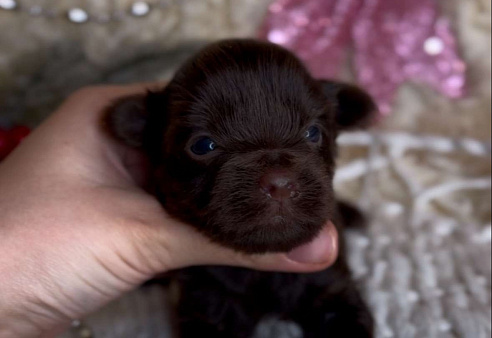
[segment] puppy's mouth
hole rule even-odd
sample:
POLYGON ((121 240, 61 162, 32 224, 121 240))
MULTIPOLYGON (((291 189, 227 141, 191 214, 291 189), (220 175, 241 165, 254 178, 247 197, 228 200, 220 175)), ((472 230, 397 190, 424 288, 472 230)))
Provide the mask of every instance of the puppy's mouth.
MULTIPOLYGON (((299 165, 293 169, 290 165, 279 166, 265 169, 261 161, 253 156, 247 166, 244 164, 245 158, 241 157, 239 162, 229 161, 221 170, 215 180, 210 199, 203 218, 207 220, 206 225, 200 228, 215 241, 241 252, 257 254, 268 253, 286 253, 313 240, 321 234, 324 226, 332 215, 330 203, 333 199, 329 179, 321 171, 316 170, 318 163, 305 160, 306 167, 299 165)), ((323 246, 318 239, 307 250, 318 250, 323 246)), ((329 242, 326 236, 320 236, 325 243, 329 242)))
POLYGON ((338 254, 338 232, 333 223, 329 220, 314 239, 303 245, 299 246, 288 253, 288 258, 298 263, 311 264, 319 264, 330 261, 334 261, 334 260, 338 254))

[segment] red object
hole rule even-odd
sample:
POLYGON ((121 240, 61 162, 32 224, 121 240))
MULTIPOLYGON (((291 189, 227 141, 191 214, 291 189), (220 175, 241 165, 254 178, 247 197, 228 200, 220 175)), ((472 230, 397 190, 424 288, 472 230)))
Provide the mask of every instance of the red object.
POLYGON ((16 126, 9 130, 0 129, 0 161, 7 157, 20 142, 26 137, 27 137, 30 132, 29 128, 25 126, 16 126))
POLYGON ((4 159, 14 148, 15 147, 15 143, 10 136, 10 133, 2 129, 0 129, 0 161, 4 159))
POLYGON ((23 126, 17 126, 13 128, 8 132, 11 139, 14 143, 16 147, 23 139, 29 135, 30 131, 29 127, 23 126))

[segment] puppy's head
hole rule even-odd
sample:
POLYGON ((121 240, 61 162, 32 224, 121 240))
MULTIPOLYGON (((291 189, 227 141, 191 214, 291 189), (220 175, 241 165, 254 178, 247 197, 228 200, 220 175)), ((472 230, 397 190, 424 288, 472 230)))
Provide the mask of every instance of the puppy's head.
POLYGON ((129 97, 118 102, 111 108, 107 121, 113 133, 130 145, 142 147, 149 156, 152 164, 152 176, 156 194, 166 209, 173 215, 195 226, 214 241, 243 252, 254 253, 288 251, 313 239, 333 214, 334 200, 332 182, 336 149, 335 140, 340 129, 352 127, 366 121, 376 107, 369 96, 356 87, 328 81, 317 81, 312 78, 298 59, 289 52, 275 45, 247 40, 232 40, 218 43, 205 48, 180 69, 171 83, 161 92, 150 93, 144 97, 129 97))

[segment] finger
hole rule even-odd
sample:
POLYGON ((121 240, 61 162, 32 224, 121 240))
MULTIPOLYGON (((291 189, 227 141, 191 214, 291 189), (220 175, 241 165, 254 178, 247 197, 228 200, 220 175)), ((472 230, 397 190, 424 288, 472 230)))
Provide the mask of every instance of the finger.
POLYGON ((310 242, 292 250, 290 253, 259 255, 248 255, 240 254, 239 257, 238 265, 259 270, 289 272, 311 272, 323 270, 330 266, 336 261, 338 254, 338 235, 335 226, 331 222, 326 224, 318 236, 310 242))
MULTIPOLYGON (((167 84, 164 82, 150 82, 127 85, 96 86, 83 88, 72 94, 38 129, 43 130, 50 129, 58 131, 53 136, 61 139, 75 135, 87 136, 86 142, 95 137, 97 142, 105 136, 101 131, 101 118, 108 106, 117 99, 126 96, 138 94, 144 94, 148 91, 161 89, 167 84)), ((40 132, 35 130, 31 137, 40 132)))
MULTIPOLYGON (((166 228, 165 240, 166 245, 166 264, 165 269, 174 269, 198 265, 222 265, 237 266, 266 271, 299 272, 311 272, 323 270, 333 264, 338 256, 338 236, 335 226, 329 221, 318 236, 310 242, 293 250, 289 253, 257 254, 251 255, 237 252, 233 250, 214 243, 210 240, 189 226, 173 221, 164 228, 166 228)), ((159 237, 153 236, 154 240, 159 237)))
POLYGON ((133 162, 139 163, 140 157, 129 149, 115 142, 104 130, 102 123, 102 117, 107 107, 117 98, 163 88, 166 83, 156 82, 151 83, 142 83, 120 86, 98 86, 81 89, 69 97, 56 112, 34 131, 12 155, 14 156, 26 149, 30 149, 29 155, 37 157, 46 156, 44 149, 51 149, 51 158, 45 158, 44 162, 53 163, 57 161, 58 165, 50 170, 62 170, 66 168, 68 173, 72 173, 102 182, 107 180, 115 184, 130 184, 136 181, 140 182, 141 170, 129 172, 124 160, 129 159, 131 166, 133 162))
POLYGON ((149 91, 154 91, 161 90, 166 86, 167 82, 144 82, 125 85, 105 85, 86 87, 78 90, 71 95, 57 111, 57 112, 74 111, 78 112, 85 111, 87 114, 87 108, 90 108, 90 112, 98 114, 103 110, 113 101, 119 98, 132 95, 144 94, 149 91))

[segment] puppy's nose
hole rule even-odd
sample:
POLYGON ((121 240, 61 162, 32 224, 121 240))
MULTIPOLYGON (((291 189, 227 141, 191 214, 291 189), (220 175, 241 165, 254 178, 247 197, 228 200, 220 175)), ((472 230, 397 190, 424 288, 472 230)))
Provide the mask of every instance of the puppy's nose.
POLYGON ((259 183, 261 191, 271 198, 278 201, 284 200, 297 197, 299 193, 298 190, 298 183, 297 183, 293 173, 289 171, 280 169, 271 170, 264 174, 261 178, 259 183))

